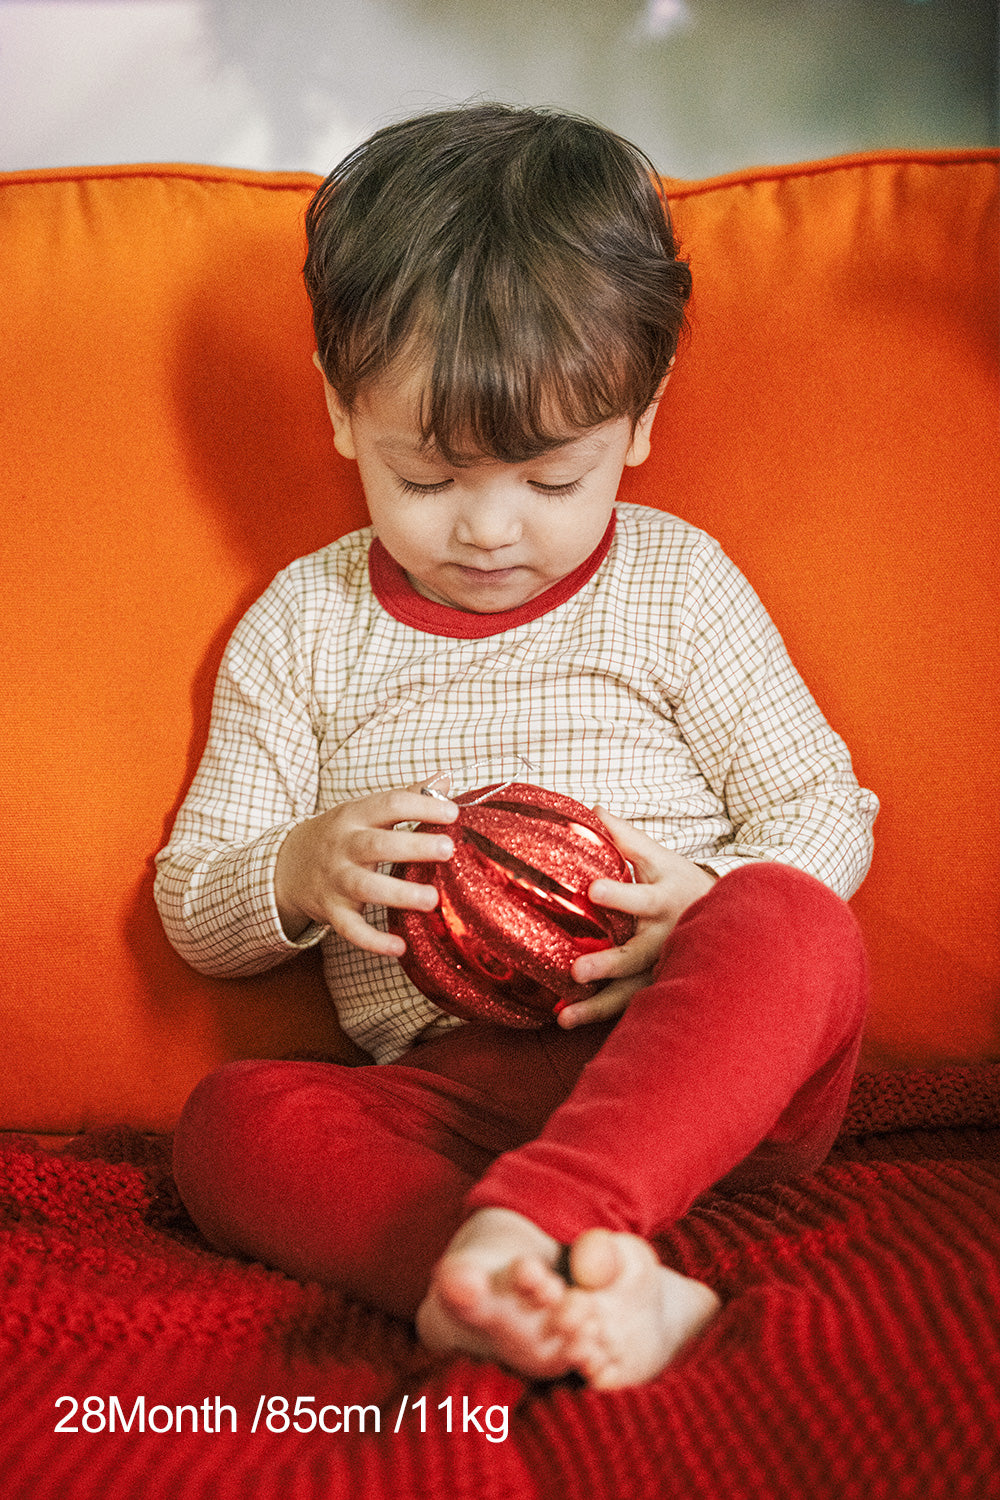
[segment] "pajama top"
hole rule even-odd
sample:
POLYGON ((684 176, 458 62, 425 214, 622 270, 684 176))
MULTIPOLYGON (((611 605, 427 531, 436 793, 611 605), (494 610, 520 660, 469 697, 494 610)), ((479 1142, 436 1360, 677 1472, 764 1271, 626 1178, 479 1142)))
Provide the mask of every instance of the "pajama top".
MULTIPOLYGON (((264 971, 306 946, 322 943, 325 973, 343 1029, 378 1062, 392 1061, 417 1039, 461 1023, 418 993, 395 960, 361 951, 329 930, 313 926, 293 943, 283 934, 272 889, 279 846, 293 824, 348 800, 450 773, 452 794, 501 781, 531 782, 613 812, 665 846, 723 875, 748 861, 778 860, 809 872, 847 898, 868 869, 877 799, 858 785, 845 744, 826 723, 750 585, 709 536, 683 521, 651 508, 619 504, 600 547, 577 571, 519 609, 499 614, 469 614, 420 597, 367 527, 285 568, 236 628, 219 673, 208 744, 167 846, 158 857, 157 900, 168 937, 183 957, 204 974, 246 975, 264 971)), ((366 919, 384 928, 385 910, 368 907, 366 919)))

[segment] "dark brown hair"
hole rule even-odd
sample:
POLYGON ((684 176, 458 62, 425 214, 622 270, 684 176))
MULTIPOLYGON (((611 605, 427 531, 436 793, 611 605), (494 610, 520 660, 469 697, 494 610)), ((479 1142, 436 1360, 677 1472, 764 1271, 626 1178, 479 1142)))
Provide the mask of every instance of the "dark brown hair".
POLYGON ((592 122, 559 112, 485 104, 441 111, 383 128, 348 156, 321 185, 307 212, 308 255, 304 269, 320 360, 328 380, 349 410, 362 386, 379 378, 399 359, 417 361, 427 372, 420 416, 423 438, 452 462, 478 453, 511 463, 533 458, 578 431, 626 414, 635 424, 651 403, 677 346, 691 283, 688 266, 678 258, 670 217, 649 161, 636 147, 592 122))

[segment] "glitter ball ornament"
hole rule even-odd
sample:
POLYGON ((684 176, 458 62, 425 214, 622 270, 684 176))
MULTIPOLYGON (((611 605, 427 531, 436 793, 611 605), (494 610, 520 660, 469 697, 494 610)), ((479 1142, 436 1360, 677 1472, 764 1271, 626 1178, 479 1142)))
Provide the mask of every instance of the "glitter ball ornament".
MULTIPOLYGON (((537 786, 513 783, 479 789, 455 798, 461 810, 457 822, 448 829, 456 848, 451 860, 437 864, 413 863, 394 866, 393 875, 437 887, 440 900, 431 912, 390 909, 389 928, 408 943, 401 965, 416 987, 445 1011, 466 1018, 524 1028, 540 1027, 566 1005, 598 991, 600 984, 580 985, 568 972, 578 955, 623 944, 634 932, 633 916, 591 903, 586 892, 597 877, 629 882, 632 873, 596 815, 580 803, 537 786)), ((421 824, 420 831, 441 832, 439 825, 421 824)))

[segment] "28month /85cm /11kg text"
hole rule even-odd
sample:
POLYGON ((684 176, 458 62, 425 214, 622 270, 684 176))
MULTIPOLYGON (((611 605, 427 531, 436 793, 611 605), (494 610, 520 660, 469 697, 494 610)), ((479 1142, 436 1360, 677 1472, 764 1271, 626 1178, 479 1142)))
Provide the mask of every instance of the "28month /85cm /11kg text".
MULTIPOLYGON (((397 1435, 404 1426, 425 1433, 430 1426, 445 1432, 477 1432, 493 1443, 504 1441, 508 1434, 508 1407, 504 1405, 472 1405, 467 1397, 450 1397, 429 1406, 425 1395, 414 1399, 403 1393, 396 1411, 384 1414, 378 1406, 319 1404, 314 1396, 294 1397, 260 1395, 250 1428, 252 1434, 263 1428, 270 1432, 381 1433, 383 1421, 395 1419, 390 1430, 397 1435)), ((218 1396, 205 1398, 198 1404, 171 1405, 150 1403, 145 1396, 135 1397, 130 1407, 117 1396, 90 1395, 81 1399, 64 1395, 54 1402, 56 1413, 62 1412, 53 1430, 60 1433, 147 1432, 159 1434, 189 1432, 213 1434, 238 1431, 239 1419, 236 1408, 218 1396)))

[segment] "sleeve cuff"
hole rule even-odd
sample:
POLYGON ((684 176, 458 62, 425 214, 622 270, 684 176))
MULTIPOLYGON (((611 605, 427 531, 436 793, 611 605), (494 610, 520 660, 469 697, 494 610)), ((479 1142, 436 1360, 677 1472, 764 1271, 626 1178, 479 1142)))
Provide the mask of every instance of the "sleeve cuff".
POLYGON ((720 854, 703 859, 691 860, 696 866, 720 878, 733 871, 746 865, 760 863, 759 859, 752 857, 720 854))

